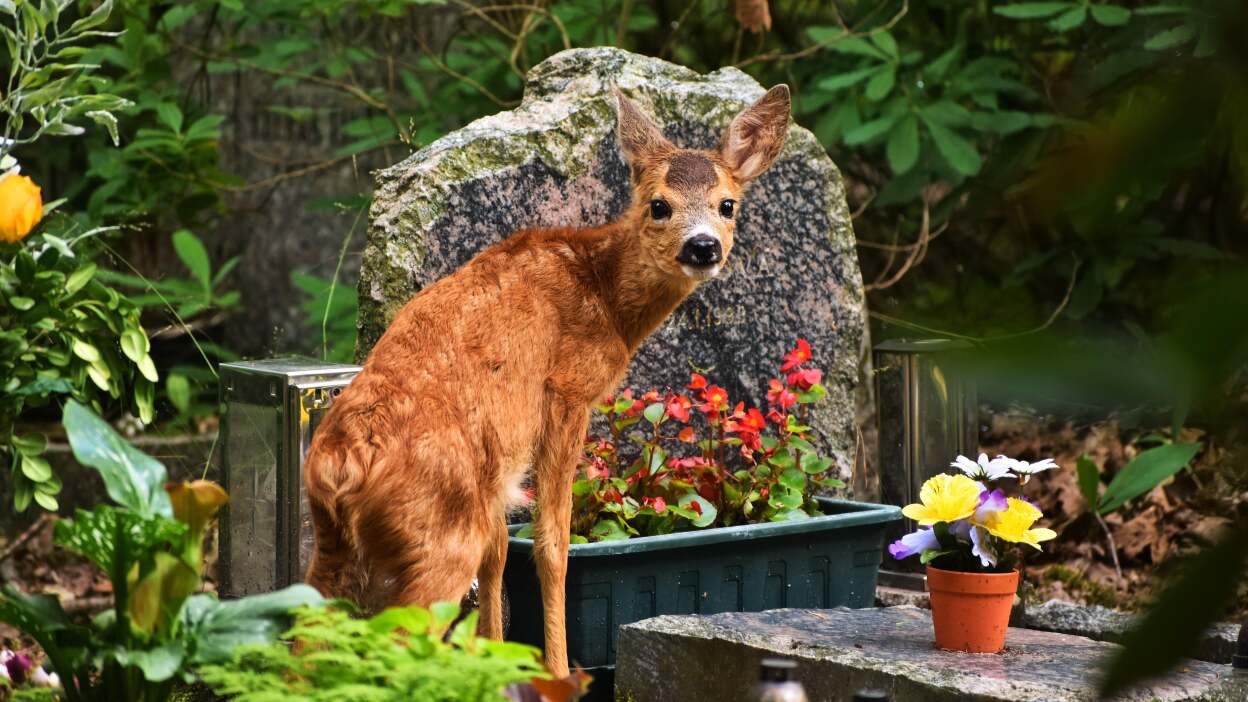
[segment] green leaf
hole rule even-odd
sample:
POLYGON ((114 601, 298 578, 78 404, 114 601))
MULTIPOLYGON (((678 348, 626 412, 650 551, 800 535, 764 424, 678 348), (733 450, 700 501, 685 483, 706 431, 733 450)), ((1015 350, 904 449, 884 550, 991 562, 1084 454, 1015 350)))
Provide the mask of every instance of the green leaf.
POLYGON ((183 115, 180 109, 176 104, 170 103, 159 103, 155 108, 159 120, 164 124, 169 127, 172 132, 180 133, 183 122, 183 115))
POLYGON ((943 80, 949 69, 961 54, 964 47, 958 42, 939 56, 926 66, 924 72, 926 78, 933 81, 939 81, 943 80))
POLYGON ((1188 464, 1201 447, 1201 443, 1176 443, 1156 447, 1137 454, 1114 478, 1103 493, 1098 509, 1101 514, 1107 514, 1118 508, 1128 501, 1152 489, 1164 480, 1176 473, 1188 464))
POLYGON ((803 497, 800 493, 789 491, 774 490, 769 498, 769 504, 777 509, 795 509, 800 508, 803 502, 803 497))
POLYGON ((1055 19, 1049 22, 1049 26, 1053 29, 1059 32, 1064 32, 1083 25, 1087 18, 1087 9, 1083 4, 1062 14, 1055 19))
POLYGON ((871 57, 880 60, 887 60, 889 56, 871 43, 859 37, 847 36, 828 45, 828 48, 839 53, 871 57))
POLYGON ((776 522, 789 521, 793 521, 809 519, 810 515, 800 509, 786 509, 778 512, 771 517, 770 521, 776 522))
POLYGON ((889 133, 886 149, 886 153, 890 166, 895 174, 901 174, 909 171, 917 162, 920 149, 917 116, 909 114, 897 123, 889 133))
POLYGON ((147 650, 135 650, 119 649, 112 655, 120 665, 127 667, 136 667, 140 669, 145 679, 150 682, 160 682, 171 679, 181 668, 185 657, 185 652, 180 641, 172 641, 162 646, 147 650))
POLYGON ((590 534, 596 541, 608 541, 627 540, 629 535, 615 518, 599 520, 590 530, 590 534))
POLYGON ((171 403, 181 414, 185 414, 190 410, 191 396, 190 382, 185 375, 178 373, 172 373, 166 377, 166 394, 171 403))
POLYGON ((55 542, 85 557, 100 568, 111 578, 126 577, 132 563, 143 559, 155 550, 177 544, 186 532, 187 526, 171 518, 154 515, 141 515, 106 505, 98 505, 89 511, 77 510, 73 518, 58 521, 55 527, 55 542))
POLYGON ((71 295, 79 290, 87 284, 95 274, 97 267, 95 263, 89 263, 78 269, 68 276, 65 285, 66 293, 71 295))
POLYGON ((885 69, 881 66, 873 66, 830 76, 819 81, 816 86, 819 90, 836 91, 855 85, 885 69))
POLYGON ((1074 6, 1072 2, 1026 2, 994 7, 993 13, 1014 19, 1027 19, 1049 17, 1074 6))
POLYGON ((117 503, 143 515, 154 514, 172 518, 171 502, 163 487, 168 478, 167 471, 162 464, 135 448, 88 408, 70 399, 64 408, 63 421, 74 456, 81 463, 95 468, 103 478, 108 495, 117 503))
POLYGON ((863 124, 845 133, 844 140, 846 145, 854 146, 864 144, 875 139, 889 131, 896 122, 900 119, 900 115, 892 116, 886 115, 863 124))
POLYGON ((953 550, 942 550, 930 549, 922 552, 920 556, 920 562, 925 565, 929 563, 933 560, 942 556, 956 552, 953 550))
POLYGON ((1090 6, 1092 18, 1098 23, 1104 26, 1121 26, 1125 24, 1130 20, 1131 12, 1130 8, 1107 4, 1095 4, 1090 6))
POLYGON ((181 620, 188 637, 188 662, 193 665, 230 661, 237 646, 270 643, 289 627, 291 610, 297 607, 322 606, 326 601, 313 587, 299 583, 276 592, 250 596, 235 600, 221 601, 209 594, 197 594, 187 599, 182 611, 181 620))
POLYGON ((924 121, 941 155, 954 170, 965 176, 975 175, 983 165, 979 154, 973 145, 950 129, 925 116, 924 121))
POLYGON ((71 345, 71 349, 75 355, 88 363, 94 363, 100 361, 101 357, 97 348, 89 342, 79 338, 73 338, 71 345))
POLYGON ((21 471, 28 479, 35 483, 40 483, 50 479, 53 475, 49 462, 41 456, 22 454, 20 459, 21 463, 21 471))
POLYGON ((21 296, 14 296, 9 299, 10 305, 15 309, 21 311, 25 311, 30 309, 34 306, 35 302, 32 298, 21 296))
POLYGON ((802 454, 801 461, 801 467, 804 472, 810 475, 822 473, 831 468, 834 462, 832 458, 819 457, 818 455, 811 453, 802 454))
POLYGON ((695 519, 692 522, 695 527, 702 528, 706 527, 713 523, 717 515, 717 511, 714 505, 699 495, 695 494, 688 494, 679 499, 678 506, 682 508, 692 510, 690 506, 694 503, 698 504, 701 510, 701 514, 695 519))
POLYGON ((54 595, 42 594, 29 595, 6 583, 0 590, 0 621, 5 623, 41 641, 52 634, 74 627, 63 610, 58 598, 54 595))
POLYGON ((870 39, 874 44, 891 57, 895 59, 899 58, 898 46, 892 35, 886 30, 879 30, 871 33, 870 39))
POLYGON ((207 251, 200 240, 188 230, 182 229, 175 232, 172 237, 172 242, 176 252, 183 263, 201 285, 205 291, 211 292, 211 278, 210 261, 207 251))
POLYGON ((800 493, 803 491, 806 485, 806 474, 802 471, 796 468, 788 468, 780 474, 778 479, 780 484, 793 491, 800 493))
POLYGON ((1100 699, 1108 699, 1136 682, 1162 676, 1185 657, 1195 655, 1202 634, 1223 616, 1234 600, 1248 561, 1248 524, 1241 520, 1239 524, 1227 530, 1216 544, 1186 559, 1177 569, 1180 574, 1160 595, 1157 601, 1121 639, 1122 647, 1108 663, 1105 675, 1100 684, 1100 699))
POLYGON ((36 489, 33 494, 33 500, 45 510, 51 512, 56 512, 59 508, 59 501, 53 495, 40 491, 36 489))
POLYGON ((894 67, 890 66, 875 75, 868 82, 864 93, 867 98, 872 101, 878 101, 888 96, 892 91, 896 81, 896 72, 894 67))
POLYGON ((1088 504, 1090 509, 1095 509, 1099 502, 1099 468, 1086 453, 1079 457, 1077 462, 1078 484, 1081 492, 1088 504))
POLYGON ((147 337, 141 330, 133 328, 128 328, 121 334, 120 345, 124 355, 135 363, 139 363, 142 358, 147 355, 150 348, 150 343, 147 337))
POLYGON ((1190 41, 1195 35, 1195 28, 1189 24, 1182 24, 1154 35, 1144 43, 1144 49, 1159 51, 1174 48, 1190 41))
POLYGON ((142 376, 153 383, 158 382, 159 376, 152 359, 150 355, 144 354, 138 361, 136 365, 142 376))
POLYGON ((665 413, 665 407, 663 403, 659 402, 655 402, 647 406, 643 411, 643 415, 646 420, 654 424, 657 424, 663 421, 665 413))
POLYGON ((48 442, 46 435, 38 433, 23 436, 13 435, 11 439, 11 443, 18 453, 25 455, 37 456, 42 454, 46 449, 48 442))

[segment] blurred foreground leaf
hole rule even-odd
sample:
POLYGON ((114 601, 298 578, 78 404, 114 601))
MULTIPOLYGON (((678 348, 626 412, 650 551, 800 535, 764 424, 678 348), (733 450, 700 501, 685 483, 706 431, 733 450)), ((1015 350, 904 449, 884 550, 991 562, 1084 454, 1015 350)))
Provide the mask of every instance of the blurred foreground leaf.
POLYGON ((1100 688, 1101 697, 1109 697, 1136 683, 1163 674, 1195 650, 1203 632, 1225 614, 1234 597, 1248 564, 1248 523, 1242 520, 1226 532, 1218 543, 1187 559, 1177 580, 1165 589, 1156 605, 1150 609, 1138 625, 1122 637, 1123 650, 1110 661, 1100 688))

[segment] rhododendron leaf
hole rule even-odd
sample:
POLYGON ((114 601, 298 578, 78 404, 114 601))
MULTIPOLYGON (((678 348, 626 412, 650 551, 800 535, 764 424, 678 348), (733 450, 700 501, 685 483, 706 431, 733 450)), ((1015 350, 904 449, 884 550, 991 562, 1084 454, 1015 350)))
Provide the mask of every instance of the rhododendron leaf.
POLYGON ((665 404, 656 402, 647 406, 643 412, 645 419, 653 424, 659 424, 665 419, 665 404))

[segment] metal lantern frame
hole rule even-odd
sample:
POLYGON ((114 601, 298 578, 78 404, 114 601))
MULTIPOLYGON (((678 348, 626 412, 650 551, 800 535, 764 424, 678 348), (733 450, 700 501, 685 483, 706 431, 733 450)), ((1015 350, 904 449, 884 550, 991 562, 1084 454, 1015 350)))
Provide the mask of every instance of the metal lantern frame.
POLYGON ((231 498, 221 513, 218 570, 218 592, 224 597, 237 597, 275 590, 303 580, 313 544, 313 532, 302 478, 304 460, 317 424, 362 367, 293 357, 221 364, 219 371, 222 421, 222 481, 231 498))

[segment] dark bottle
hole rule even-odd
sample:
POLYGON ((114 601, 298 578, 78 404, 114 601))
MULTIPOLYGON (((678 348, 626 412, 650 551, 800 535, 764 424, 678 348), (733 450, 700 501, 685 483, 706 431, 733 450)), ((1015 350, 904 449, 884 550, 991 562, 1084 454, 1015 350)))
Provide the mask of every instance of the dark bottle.
POLYGON ((769 658, 761 661, 760 674, 760 680, 756 690, 755 700, 759 702, 810 702, 800 682, 794 679, 793 674, 797 667, 795 662, 787 659, 769 658))

